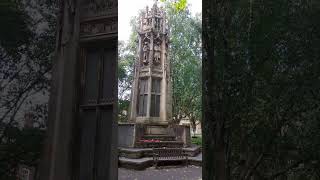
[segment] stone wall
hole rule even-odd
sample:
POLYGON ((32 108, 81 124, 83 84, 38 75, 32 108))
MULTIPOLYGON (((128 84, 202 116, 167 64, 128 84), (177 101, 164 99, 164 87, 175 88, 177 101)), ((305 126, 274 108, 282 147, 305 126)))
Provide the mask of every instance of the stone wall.
POLYGON ((118 126, 118 146, 121 147, 133 147, 134 139, 134 133, 135 125, 131 123, 119 123, 118 126))
POLYGON ((183 141, 184 145, 184 147, 190 147, 191 145, 191 141, 190 126, 186 125, 172 125, 173 130, 177 139, 178 140, 183 141))
POLYGON ((134 144, 135 146, 137 141, 138 143, 144 135, 145 133, 145 125, 143 124, 135 124, 135 129, 134 127, 135 133, 134 140, 134 144))

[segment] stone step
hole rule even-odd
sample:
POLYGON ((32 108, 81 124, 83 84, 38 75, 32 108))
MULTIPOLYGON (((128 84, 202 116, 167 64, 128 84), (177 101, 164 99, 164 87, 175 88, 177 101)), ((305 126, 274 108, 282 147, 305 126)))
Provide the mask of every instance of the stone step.
MULTIPOLYGON (((125 168, 128 169, 143 170, 154 165, 154 162, 152 157, 147 157, 136 159, 127 158, 123 157, 119 157, 118 163, 119 161, 119 167, 125 168)), ((189 165, 202 166, 202 154, 199 154, 195 157, 188 158, 188 163, 189 165)))
POLYGON ((118 161, 118 163, 119 167, 126 168, 126 169, 143 170, 149 167, 153 166, 153 158, 149 157, 138 159, 133 159, 122 157, 120 157, 118 161))
MULTIPOLYGON (((152 148, 119 148, 119 157, 124 157, 133 159, 137 159, 145 157, 151 157, 153 156, 152 152, 153 154, 152 148)), ((194 145, 191 147, 187 147, 182 149, 188 154, 189 157, 194 157, 198 155, 201 151, 201 148, 198 146, 194 145)))
POLYGON ((175 141, 175 136, 167 135, 144 135, 142 138, 142 139, 151 140, 151 139, 165 141, 175 141))
POLYGON ((136 143, 136 147, 145 148, 158 148, 163 147, 174 148, 183 147, 183 141, 162 141, 158 142, 138 142, 136 143))

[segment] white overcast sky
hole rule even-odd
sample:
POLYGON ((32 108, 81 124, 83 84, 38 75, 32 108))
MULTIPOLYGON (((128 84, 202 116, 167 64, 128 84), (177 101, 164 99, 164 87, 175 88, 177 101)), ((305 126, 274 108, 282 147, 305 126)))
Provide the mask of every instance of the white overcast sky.
MULTIPOLYGON (((151 7, 153 5, 154 1, 155 0, 118 0, 118 26, 119 30, 118 39, 122 41, 126 41, 129 39, 131 27, 130 26, 130 21, 131 17, 138 15, 139 10, 141 9, 145 9, 146 5, 147 6, 151 7)), ((202 12, 202 0, 187 0, 190 9, 192 14, 194 15, 194 14, 202 12)), ((160 6, 163 4, 159 1, 158 4, 160 6)))

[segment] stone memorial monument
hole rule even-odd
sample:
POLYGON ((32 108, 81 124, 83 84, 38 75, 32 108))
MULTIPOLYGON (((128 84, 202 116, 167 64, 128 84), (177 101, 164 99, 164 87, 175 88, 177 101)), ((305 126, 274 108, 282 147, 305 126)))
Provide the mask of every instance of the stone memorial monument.
POLYGON ((172 112, 170 69, 170 63, 167 56, 169 39, 168 34, 168 28, 165 16, 165 12, 158 7, 156 1, 151 9, 147 7, 140 20, 141 22, 140 27, 137 32, 139 41, 137 58, 135 64, 134 79, 131 94, 130 114, 129 120, 139 125, 138 131, 135 135, 136 139, 135 145, 137 146, 141 145, 139 141, 145 135, 149 135, 149 138, 158 138, 166 136, 173 135, 168 127, 172 112), (159 135, 157 137, 151 135, 159 135))
POLYGON ((138 37, 138 46, 134 69, 134 76, 131 94, 131 98, 129 114, 129 123, 119 124, 118 130, 119 158, 119 163, 121 167, 136 168, 144 168, 150 166, 152 153, 152 148, 183 148, 191 157, 196 155, 200 152, 200 147, 191 147, 190 126, 176 125, 171 123, 172 117, 172 88, 170 72, 170 59, 168 58, 169 44, 169 29, 165 11, 157 5, 156 0, 151 9, 147 7, 140 18, 140 25, 137 31, 138 37))

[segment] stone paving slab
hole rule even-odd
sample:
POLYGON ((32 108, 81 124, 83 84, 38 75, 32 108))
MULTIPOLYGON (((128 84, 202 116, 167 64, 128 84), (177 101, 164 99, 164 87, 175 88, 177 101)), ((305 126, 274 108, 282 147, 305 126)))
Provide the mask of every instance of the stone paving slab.
POLYGON ((202 153, 198 154, 197 156, 193 157, 189 157, 188 159, 195 160, 202 161, 202 153))
MULTIPOLYGON (((152 151, 152 148, 119 148, 119 150, 124 151, 136 152, 147 151, 152 151)), ((195 150, 199 148, 199 146, 194 145, 190 147, 182 148, 182 149, 191 151, 195 150)))
POLYGON ((193 157, 189 157, 189 160, 190 164, 198 166, 202 166, 202 153, 198 154, 197 156, 193 157))
POLYGON ((202 168, 197 166, 190 166, 186 167, 179 167, 162 169, 148 168, 146 170, 140 171, 131 170, 120 168, 118 170, 118 180, 201 180, 202 178, 202 168))
POLYGON ((142 163, 149 161, 151 161, 154 159, 151 157, 146 157, 138 159, 132 159, 123 157, 119 157, 119 161, 122 162, 130 162, 139 164, 142 163))

